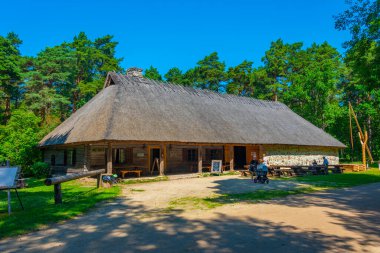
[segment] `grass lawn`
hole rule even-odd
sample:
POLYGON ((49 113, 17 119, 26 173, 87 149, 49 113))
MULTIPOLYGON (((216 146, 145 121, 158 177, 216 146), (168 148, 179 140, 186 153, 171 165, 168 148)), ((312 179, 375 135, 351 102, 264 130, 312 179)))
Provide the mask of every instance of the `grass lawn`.
POLYGON ((380 182, 380 169, 371 169, 364 172, 348 172, 341 174, 330 174, 327 176, 319 175, 321 176, 309 176, 293 178, 290 180, 295 180, 300 182, 307 183, 311 185, 316 186, 332 188, 351 187, 371 183, 380 182))
POLYGON ((225 176, 238 175, 241 173, 238 171, 225 171, 227 172, 219 173, 211 173, 209 172, 203 173, 197 176, 200 177, 204 177, 221 176, 225 176))
POLYGON ((159 177, 149 178, 145 178, 127 179, 124 180, 120 183, 128 185, 133 184, 151 183, 152 182, 169 181, 169 178, 166 176, 157 176, 159 177))
MULTIPOLYGON (((362 161, 350 161, 340 160, 340 163, 343 164, 362 164, 362 161)), ((378 169, 379 167, 378 162, 373 162, 375 163, 370 163, 368 164, 369 168, 376 168, 378 169)))
POLYGON ((246 202, 249 203, 256 203, 265 200, 284 197, 297 194, 305 194, 313 192, 339 188, 346 187, 351 187, 371 183, 380 182, 380 170, 376 169, 372 169, 365 172, 349 172, 342 174, 331 174, 327 176, 309 176, 292 178, 276 179, 277 180, 281 180, 296 181, 302 183, 302 185, 293 189, 283 190, 258 190, 250 192, 230 194, 220 194, 213 196, 204 198, 194 197, 188 197, 177 199, 171 201, 168 208, 169 210, 178 209, 211 209, 225 204, 246 202))
POLYGON ((44 186, 43 180, 37 180, 31 179, 27 181, 28 188, 18 190, 21 199, 24 206, 25 210, 21 209, 14 191, 12 191, 12 214, 8 217, 7 208, 7 198, 6 191, 0 191, 0 238, 22 234, 31 231, 42 228, 49 224, 65 220, 81 214, 89 209, 99 202, 111 199, 119 195, 120 191, 120 187, 104 188, 96 189, 96 181, 84 182, 79 180, 67 182, 62 184, 63 205, 54 205, 54 186, 44 186))

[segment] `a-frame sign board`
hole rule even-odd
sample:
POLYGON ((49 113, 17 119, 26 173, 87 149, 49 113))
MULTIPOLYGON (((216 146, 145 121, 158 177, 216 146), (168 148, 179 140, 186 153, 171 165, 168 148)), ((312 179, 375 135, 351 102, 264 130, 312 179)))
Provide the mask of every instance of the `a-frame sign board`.
POLYGON ((20 172, 20 168, 18 167, 0 167, 0 190, 5 190, 7 191, 8 201, 8 213, 10 216, 11 210, 11 189, 14 189, 16 193, 18 199, 22 208, 23 209, 24 209, 21 201, 18 194, 17 189, 17 183, 19 178, 20 172))

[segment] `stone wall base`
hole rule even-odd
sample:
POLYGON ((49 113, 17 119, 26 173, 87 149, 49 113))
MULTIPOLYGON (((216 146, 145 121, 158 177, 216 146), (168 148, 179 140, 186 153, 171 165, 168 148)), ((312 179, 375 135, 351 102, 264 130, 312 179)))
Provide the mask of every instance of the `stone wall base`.
POLYGON ((286 147, 286 148, 279 146, 270 146, 265 148, 264 160, 270 165, 288 165, 286 166, 295 165, 300 165, 304 166, 313 164, 314 159, 319 165, 323 165, 323 155, 328 159, 330 165, 339 164, 339 160, 338 151, 336 148, 320 147, 286 147))
MULTIPOLYGON (((265 156, 264 159, 269 165, 285 165, 289 166, 294 165, 301 165, 303 166, 312 164, 315 159, 317 163, 317 164, 322 165, 323 163, 323 155, 275 155, 271 156, 265 156)), ((335 156, 325 156, 328 160, 330 165, 340 164, 339 163, 339 157, 335 156)))

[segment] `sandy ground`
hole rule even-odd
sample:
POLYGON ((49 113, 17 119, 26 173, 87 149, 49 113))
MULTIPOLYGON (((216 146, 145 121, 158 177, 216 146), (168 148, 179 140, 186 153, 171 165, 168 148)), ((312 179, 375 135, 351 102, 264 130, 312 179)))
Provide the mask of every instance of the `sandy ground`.
POLYGON ((209 210, 177 210, 169 212, 162 211, 171 199, 189 196, 209 196, 214 194, 246 192, 262 188, 280 188, 287 189, 297 186, 295 183, 286 181, 273 181, 268 185, 253 184, 247 179, 242 179, 236 176, 184 179, 172 181, 129 186, 124 189, 124 197, 110 203, 103 204, 85 215, 42 231, 37 231, 20 237, 10 238, 0 241, 0 252, 183 252, 333 252, 380 252, 380 183, 346 189, 303 195, 292 196, 259 204, 231 204, 209 210))

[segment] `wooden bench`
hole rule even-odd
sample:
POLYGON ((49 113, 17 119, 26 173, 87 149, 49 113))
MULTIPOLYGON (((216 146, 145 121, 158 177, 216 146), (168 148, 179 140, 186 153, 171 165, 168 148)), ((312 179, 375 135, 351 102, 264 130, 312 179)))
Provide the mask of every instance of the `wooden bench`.
POLYGON ((366 166, 362 164, 340 164, 340 166, 341 166, 343 170, 357 172, 361 171, 365 171, 366 170, 366 166))
POLYGON ((335 166, 332 168, 328 168, 328 170, 332 172, 334 174, 339 174, 344 173, 344 171, 345 169, 340 166, 335 166))
POLYGON ((119 172, 121 173, 121 177, 124 178, 125 176, 125 174, 132 173, 136 174, 138 177, 141 177, 141 174, 142 170, 137 170, 137 169, 135 170, 120 170, 119 172))

